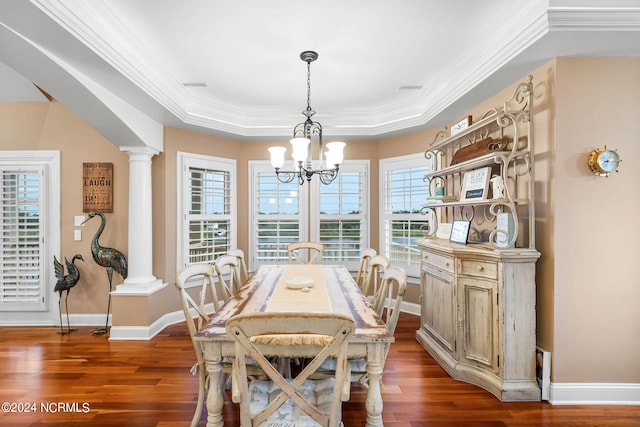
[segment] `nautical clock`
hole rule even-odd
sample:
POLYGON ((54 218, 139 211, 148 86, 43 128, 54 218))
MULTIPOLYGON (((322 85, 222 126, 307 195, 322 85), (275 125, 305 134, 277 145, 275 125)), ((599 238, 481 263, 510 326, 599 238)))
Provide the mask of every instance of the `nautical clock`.
POLYGON ((610 173, 617 170, 621 161, 620 157, 616 150, 608 149, 606 145, 602 148, 593 149, 589 155, 587 163, 590 169, 595 175, 608 177, 610 173))

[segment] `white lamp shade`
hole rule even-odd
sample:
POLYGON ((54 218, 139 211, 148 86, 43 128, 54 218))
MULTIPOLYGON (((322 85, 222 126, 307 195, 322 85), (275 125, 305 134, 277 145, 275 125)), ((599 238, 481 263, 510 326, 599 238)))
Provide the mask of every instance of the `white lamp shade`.
POLYGON ((333 169, 337 163, 336 163, 338 159, 336 157, 336 153, 331 151, 332 150, 329 150, 324 153, 325 157, 326 166, 324 166, 328 169, 333 169))
POLYGON ((306 138, 294 138, 290 140, 292 147, 292 156, 295 162, 303 162, 307 159, 308 151, 308 146, 310 143, 310 139, 306 138))
POLYGON ((278 146, 267 148, 271 156, 271 165, 275 168, 280 168, 284 165, 286 148, 278 146))
POLYGON ((346 144, 340 141, 334 141, 336 142, 331 142, 327 144, 328 150, 326 154, 327 162, 331 161, 330 166, 332 167, 336 165, 340 165, 342 163, 344 156, 343 151, 346 144))

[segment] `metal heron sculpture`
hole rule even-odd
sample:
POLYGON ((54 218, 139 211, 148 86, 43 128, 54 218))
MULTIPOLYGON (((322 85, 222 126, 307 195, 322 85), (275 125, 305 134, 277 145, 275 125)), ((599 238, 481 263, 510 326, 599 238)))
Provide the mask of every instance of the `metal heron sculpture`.
POLYGON ((106 323, 104 329, 100 328, 93 330, 93 334, 105 334, 108 328, 108 320, 110 311, 112 284, 112 278, 114 270, 121 275, 123 279, 127 279, 127 262, 125 256, 119 251, 113 248, 100 246, 99 239, 106 225, 106 220, 104 214, 100 212, 90 212, 86 220, 82 224, 97 216, 101 217, 101 223, 91 242, 91 250, 94 261, 99 265, 106 268, 109 284, 109 294, 106 323))
POLYGON ((77 329, 70 329, 68 306, 67 302, 70 289, 76 285, 80 278, 80 272, 74 263, 77 259, 84 261, 82 255, 77 254, 72 257, 71 263, 65 256, 65 261, 67 269, 67 275, 64 274, 64 266, 57 259, 54 254, 54 267, 55 275, 58 280, 54 288, 54 292, 59 292, 59 302, 60 324, 61 330, 59 333, 63 335, 69 334, 77 329), (66 290, 65 303, 65 307, 67 318, 67 332, 64 331, 63 326, 61 308, 61 303, 62 293, 66 290))

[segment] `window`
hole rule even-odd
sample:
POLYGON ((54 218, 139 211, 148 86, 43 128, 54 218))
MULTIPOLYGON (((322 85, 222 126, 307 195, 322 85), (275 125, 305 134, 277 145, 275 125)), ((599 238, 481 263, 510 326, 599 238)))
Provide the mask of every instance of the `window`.
POLYGON ((271 264, 284 263, 288 262, 287 244, 308 239, 306 210, 307 202, 306 186, 300 186, 296 180, 285 184, 279 181, 269 163, 265 162, 250 162, 250 186, 249 195, 254 195, 250 230, 250 240, 249 266, 252 270, 261 264, 271 264))
POLYGON ((0 242, 0 311, 4 311, 3 318, 7 321, 15 324, 51 322, 54 318, 51 304, 54 284, 48 272, 53 263, 54 249, 60 246, 59 233, 54 236, 51 224, 59 224, 59 152, 50 151, 6 151, 0 153, 0 221, 1 227, 0 242))
POLYGON ((324 244, 323 262, 328 263, 334 262, 342 264, 353 270, 358 268, 361 250, 369 246, 367 217, 368 213, 368 184, 368 163, 356 162, 344 162, 337 178, 330 185, 323 185, 318 181, 314 182, 313 192, 320 196, 312 199, 312 224, 317 224, 312 229, 312 239, 324 244))
POLYGON ((345 161, 336 180, 328 185, 321 184, 316 176, 310 182, 300 186, 297 181, 285 184, 279 182, 270 163, 261 161, 250 162, 250 177, 251 183, 250 194, 254 195, 254 205, 251 210, 251 220, 250 239, 256 239, 249 243, 250 249, 249 264, 253 270, 260 264, 273 263, 284 263, 288 261, 286 246, 292 242, 310 240, 322 242, 325 246, 323 258, 324 263, 337 262, 344 264, 353 269, 357 269, 361 248, 369 246, 368 203, 368 161, 345 161))
POLYGON ((386 159, 380 160, 381 194, 380 230, 381 246, 381 252, 389 258, 392 264, 403 265, 410 276, 419 277, 419 249, 416 244, 416 239, 423 237, 420 228, 429 225, 431 215, 421 215, 420 209, 429 194, 428 184, 423 181, 424 174, 430 169, 430 162, 421 154, 386 159))
POLYGON ((235 160, 178 152, 178 200, 183 200, 178 205, 178 265, 182 266, 194 262, 212 262, 219 256, 227 253, 230 248, 237 246, 236 226, 236 211, 235 186, 236 164, 235 160))

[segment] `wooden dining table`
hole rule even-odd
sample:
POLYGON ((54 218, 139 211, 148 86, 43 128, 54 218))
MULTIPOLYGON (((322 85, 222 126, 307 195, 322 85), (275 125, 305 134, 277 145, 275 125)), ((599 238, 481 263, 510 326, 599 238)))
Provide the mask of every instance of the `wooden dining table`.
MULTIPOLYGON (((223 358, 235 356, 234 340, 226 335, 225 325, 228 319, 240 313, 273 312, 332 312, 345 314, 352 317, 356 324, 356 330, 348 343, 348 358, 366 358, 366 369, 369 379, 365 406, 367 414, 366 427, 383 426, 382 415, 383 403, 381 393, 380 382, 389 345, 394 341, 393 335, 362 293, 347 268, 341 265, 262 265, 235 295, 229 298, 193 338, 202 343, 207 371, 210 377, 210 381, 206 404, 208 413, 207 427, 223 426, 222 408, 224 399, 222 377, 223 358)), ((294 346, 281 346, 282 350, 278 357, 297 357, 294 346)))

